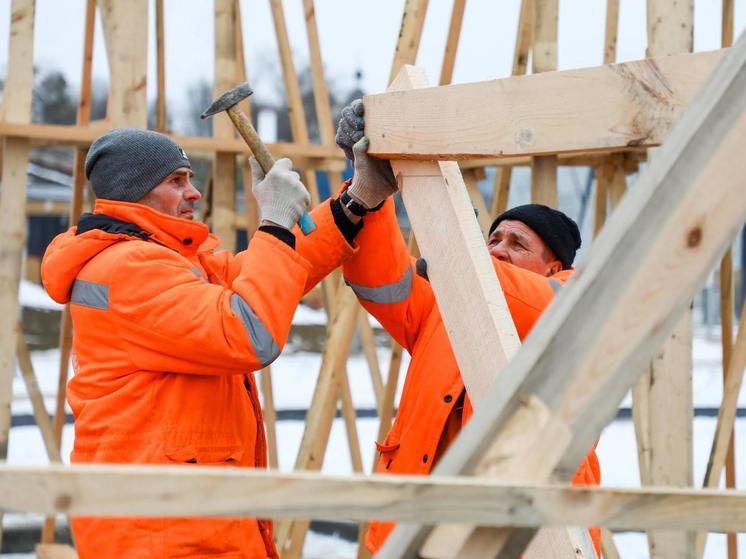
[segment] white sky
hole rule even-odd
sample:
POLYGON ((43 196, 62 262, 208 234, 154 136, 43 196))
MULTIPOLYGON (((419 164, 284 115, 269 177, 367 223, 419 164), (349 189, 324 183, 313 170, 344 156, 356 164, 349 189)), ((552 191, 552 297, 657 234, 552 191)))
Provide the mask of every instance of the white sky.
MULTIPOLYGON (((316 10, 326 74, 345 92, 352 86, 355 69, 363 70, 363 89, 371 94, 385 89, 402 14, 404 0, 316 0, 316 10)), ((468 0, 454 74, 454 84, 509 76, 511 67, 520 0, 468 0)), ((175 113, 183 110, 186 87, 199 79, 211 80, 213 69, 213 2, 206 0, 166 0, 166 67, 168 108, 175 113)), ((79 86, 85 0, 37 0, 34 54, 35 64, 42 69, 61 68, 75 90, 79 86)), ((599 65, 602 59, 606 0, 560 0, 559 39, 559 67, 563 69, 599 65)), ((270 101, 280 75, 277 51, 268 0, 241 0, 248 76, 258 95, 270 101)), ((418 63, 425 68, 432 84, 438 80, 452 4, 451 0, 430 0, 418 63)), ((621 0, 617 62, 643 58, 646 44, 645 0, 621 0)), ((721 0, 695 0, 695 51, 720 48, 721 0)), ((307 65, 308 52, 301 0, 285 0, 284 5, 296 67, 307 65)), ((11 0, 0 0, 0 76, 6 72, 11 0)), ((105 82, 108 73, 100 22, 96 30, 94 58, 94 77, 105 82)), ((151 57, 148 80, 149 100, 155 98, 153 8, 151 1, 151 57)), ((736 37, 746 25, 746 0, 735 0, 736 37)))

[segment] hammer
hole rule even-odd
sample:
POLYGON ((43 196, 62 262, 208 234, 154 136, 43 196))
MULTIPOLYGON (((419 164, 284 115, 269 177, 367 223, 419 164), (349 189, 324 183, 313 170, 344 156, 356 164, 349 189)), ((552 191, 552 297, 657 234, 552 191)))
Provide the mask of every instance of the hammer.
MULTIPOLYGON (((258 135, 250 120, 237 104, 251 95, 253 91, 247 81, 229 90, 213 102, 201 115, 203 119, 223 111, 227 113, 234 125, 251 150, 264 172, 269 172, 275 162, 272 156, 258 135)), ((300 227, 305 236, 316 230, 316 226, 308 212, 304 212, 299 222, 300 227)))

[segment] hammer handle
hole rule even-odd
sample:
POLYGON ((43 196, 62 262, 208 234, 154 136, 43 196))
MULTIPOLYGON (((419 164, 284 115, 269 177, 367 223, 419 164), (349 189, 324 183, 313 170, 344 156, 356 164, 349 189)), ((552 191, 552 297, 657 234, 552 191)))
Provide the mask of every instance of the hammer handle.
MULTIPOLYGON (((246 142, 265 173, 268 173, 274 164, 274 159, 258 135, 250 120, 241 109, 234 105, 226 111, 242 137, 246 142)), ((308 212, 304 212, 299 222, 299 226, 304 234, 308 235, 316 229, 316 226, 308 212)))
POLYGON ((272 156, 258 135, 250 120, 235 104, 226 111, 242 137, 246 142, 265 173, 269 172, 275 162, 272 156))

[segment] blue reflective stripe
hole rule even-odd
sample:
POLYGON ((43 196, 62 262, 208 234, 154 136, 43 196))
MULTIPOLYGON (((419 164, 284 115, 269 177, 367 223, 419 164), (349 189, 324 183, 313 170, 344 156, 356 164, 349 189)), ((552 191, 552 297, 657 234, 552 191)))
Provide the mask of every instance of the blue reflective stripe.
POLYGON ((103 310, 109 310, 108 285, 94 283, 83 280, 74 280, 71 296, 71 303, 92 308, 103 310))
POLYGON ((355 284, 346 280, 345 281, 360 299, 380 304, 389 304, 401 302, 408 298, 412 290, 412 270, 410 265, 406 270, 402 278, 394 283, 384 285, 377 287, 367 287, 355 284))
POLYGON ((192 273, 193 273, 198 277, 208 283, 209 283, 208 279, 207 278, 197 266, 195 266, 191 268, 192 273))
POLYGON ((563 286, 556 280, 548 277, 548 281, 555 295, 561 290, 563 286))
POLYGON ((274 361, 280 354, 280 350, 267 329, 243 298, 234 293, 231 297, 231 308, 241 319, 248 334, 255 353, 263 368, 274 361))

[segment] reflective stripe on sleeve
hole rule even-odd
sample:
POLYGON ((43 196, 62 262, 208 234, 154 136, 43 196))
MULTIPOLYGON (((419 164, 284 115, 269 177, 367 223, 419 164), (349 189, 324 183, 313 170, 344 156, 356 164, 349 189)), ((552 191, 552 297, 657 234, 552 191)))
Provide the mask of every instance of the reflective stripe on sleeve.
POLYGON ((231 307, 236 314, 239 315, 248 334, 255 353, 263 368, 274 361, 280 354, 280 349, 265 326, 243 298, 234 293, 231 297, 231 307))
POLYGON ((360 299, 380 304, 389 304, 401 302, 408 298, 412 290, 412 268, 409 266, 400 280, 394 283, 384 285, 377 287, 367 287, 355 284, 346 280, 345 281, 360 299))
POLYGON ((109 310, 109 303, 108 286, 104 284, 99 284, 82 280, 75 280, 73 284, 70 303, 74 304, 102 310, 109 310))
POLYGON ((556 280, 548 277, 548 281, 555 295, 562 289, 562 284, 561 284, 556 280))
POLYGON ((191 269, 192 274, 193 273, 198 277, 208 283, 209 283, 209 280, 197 266, 193 266, 191 269))

